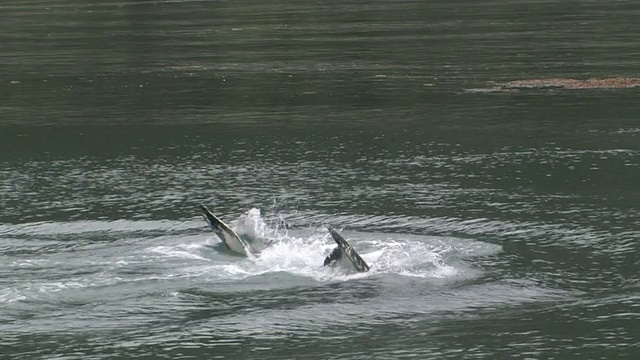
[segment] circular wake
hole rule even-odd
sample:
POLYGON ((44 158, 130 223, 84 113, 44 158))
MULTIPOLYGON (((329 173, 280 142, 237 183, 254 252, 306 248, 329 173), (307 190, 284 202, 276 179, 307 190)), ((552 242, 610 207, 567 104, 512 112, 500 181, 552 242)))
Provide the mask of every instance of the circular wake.
POLYGON ((192 275, 203 276, 215 281, 236 281, 258 276, 286 274, 309 279, 320 282, 337 281, 371 277, 382 274, 394 274, 411 277, 443 279, 473 276, 474 272, 462 259, 472 256, 474 252, 483 255, 499 252, 500 246, 465 239, 414 235, 362 232, 345 230, 340 232, 368 264, 372 270, 366 273, 352 273, 348 269, 327 267, 323 266, 323 260, 336 245, 325 228, 313 228, 290 230, 280 218, 268 223, 261 215, 260 210, 254 208, 229 223, 241 237, 260 250, 256 256, 248 258, 240 257, 225 251, 219 239, 213 233, 203 236, 208 243, 189 244, 158 247, 150 249, 156 254, 196 260, 200 263, 187 269, 192 275), (208 250, 212 252, 208 255, 204 255, 208 250))

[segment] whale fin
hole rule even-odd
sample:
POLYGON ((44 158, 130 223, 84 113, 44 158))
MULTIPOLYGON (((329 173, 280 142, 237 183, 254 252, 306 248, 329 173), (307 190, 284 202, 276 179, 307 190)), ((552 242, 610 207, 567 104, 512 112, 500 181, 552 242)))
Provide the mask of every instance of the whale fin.
POLYGON ((201 204, 200 207, 204 217, 208 224, 210 225, 214 232, 226 246, 226 247, 235 252, 248 257, 251 253, 249 245, 239 237, 237 233, 226 224, 214 215, 211 212, 207 207, 201 204))
POLYGON ((365 272, 369 271, 370 267, 366 263, 346 240, 331 227, 327 227, 331 235, 334 240, 338 245, 338 247, 332 251, 332 252, 325 260, 325 266, 329 264, 335 260, 339 260, 341 256, 345 256, 355 268, 358 272, 365 272))
POLYGON ((332 252, 325 258, 324 262, 324 266, 333 266, 342 259, 342 250, 339 245, 332 250, 332 252))

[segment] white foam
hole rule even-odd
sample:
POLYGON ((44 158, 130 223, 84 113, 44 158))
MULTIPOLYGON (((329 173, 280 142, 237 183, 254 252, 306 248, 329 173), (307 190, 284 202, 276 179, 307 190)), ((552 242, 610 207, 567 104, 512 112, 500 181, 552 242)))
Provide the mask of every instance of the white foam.
MULTIPOLYGON (((207 248, 203 238, 194 237, 197 242, 157 246, 146 249, 159 256, 209 261, 211 265, 199 264, 184 268, 181 276, 204 276, 218 281, 239 280, 271 273, 286 273, 297 276, 309 278, 319 282, 338 281, 374 276, 378 274, 394 274, 411 277, 443 279, 457 277, 470 272, 457 258, 476 252, 482 254, 499 251, 500 247, 464 239, 401 234, 370 233, 350 231, 340 231, 370 266, 371 270, 366 273, 351 273, 344 269, 323 267, 324 259, 336 245, 324 228, 299 230, 288 232, 281 222, 274 228, 269 226, 262 217, 259 209, 252 208, 230 223, 237 233, 269 243, 257 255, 246 258, 233 257, 207 248)), ((206 237, 209 243, 212 237, 206 237)))
MULTIPOLYGON (((326 233, 314 233, 303 236, 277 235, 271 245, 266 248, 254 258, 240 260, 228 265, 217 267, 215 274, 227 278, 241 279, 271 273, 283 272, 298 276, 307 277, 321 282, 332 281, 340 281, 371 276, 382 273, 390 273, 413 277, 426 277, 443 278, 456 276, 460 273, 455 266, 447 265, 442 255, 452 250, 450 246, 443 246, 441 242, 427 243, 412 241, 403 243, 398 241, 384 242, 369 241, 369 245, 362 241, 352 242, 353 247, 357 248, 363 258, 371 267, 371 271, 367 273, 350 273, 344 269, 323 267, 323 259, 336 245, 326 233)), ((354 238, 360 238, 364 236, 376 236, 360 233, 354 238)))
POLYGON ((191 259, 206 260, 210 260, 196 253, 198 251, 204 247, 204 244, 198 243, 182 243, 184 244, 172 245, 164 245, 147 248, 150 252, 162 255, 165 257, 174 257, 191 259))

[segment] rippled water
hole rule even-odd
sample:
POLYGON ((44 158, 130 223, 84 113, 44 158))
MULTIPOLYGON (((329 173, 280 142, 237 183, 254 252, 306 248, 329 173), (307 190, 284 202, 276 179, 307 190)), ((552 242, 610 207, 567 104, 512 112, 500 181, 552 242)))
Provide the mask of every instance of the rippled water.
POLYGON ((639 344, 640 137, 638 89, 577 90, 541 89, 497 93, 473 91, 499 81, 546 77, 637 76, 639 6, 630 1, 604 2, 361 2, 276 4, 219 1, 50 3, 36 1, 3 3, 3 62, 13 69, 0 77, 0 352, 8 359, 205 358, 589 358, 634 358, 639 344), (228 253, 198 214, 202 202, 238 230, 270 240, 258 256, 247 259, 228 253), (372 268, 367 274, 351 274, 321 266, 333 246, 326 225, 339 229, 372 268))

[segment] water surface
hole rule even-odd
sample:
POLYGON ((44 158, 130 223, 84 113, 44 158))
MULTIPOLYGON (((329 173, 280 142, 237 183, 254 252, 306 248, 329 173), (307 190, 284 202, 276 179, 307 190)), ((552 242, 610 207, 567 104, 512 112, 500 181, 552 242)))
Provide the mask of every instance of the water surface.
POLYGON ((640 7, 633 1, 311 2, 276 4, 253 1, 149 1, 47 2, 35 0, 2 2, 0 99, 0 352, 9 359, 204 358, 632 358, 638 346, 640 198, 640 131, 638 89, 530 89, 498 92, 478 91, 509 80, 549 78, 637 77, 640 7), (200 216, 197 204, 204 203, 237 229, 269 238, 272 244, 251 260, 228 254, 200 216), (337 227, 372 267, 368 274, 350 274, 320 266, 333 245, 324 226, 337 227), (260 218, 246 218, 249 209, 260 209, 260 218))

